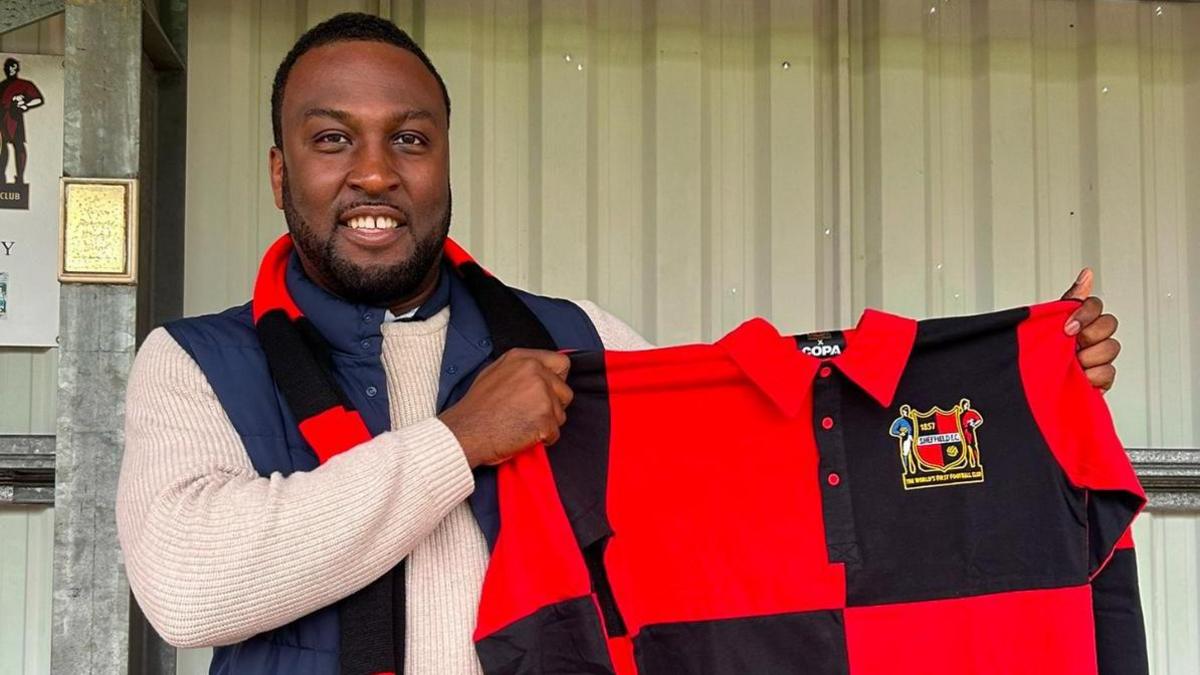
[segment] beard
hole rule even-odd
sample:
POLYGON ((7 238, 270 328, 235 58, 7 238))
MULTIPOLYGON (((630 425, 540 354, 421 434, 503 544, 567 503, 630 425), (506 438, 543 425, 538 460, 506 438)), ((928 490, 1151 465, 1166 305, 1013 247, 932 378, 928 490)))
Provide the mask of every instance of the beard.
MULTIPOLYGON (((282 191, 285 220, 298 249, 328 287, 329 291, 350 302, 379 307, 385 307, 416 294, 434 266, 439 263, 450 225, 452 197, 448 195, 446 209, 437 228, 428 236, 417 240, 412 255, 396 262, 367 266, 357 265, 340 254, 335 243, 336 228, 340 226, 335 221, 324 238, 312 228, 295 207, 285 168, 283 172, 282 191)), ((380 205, 380 201, 362 200, 343 207, 342 212, 359 206, 380 205)), ((408 213, 404 212, 406 226, 411 227, 412 221, 408 213)))

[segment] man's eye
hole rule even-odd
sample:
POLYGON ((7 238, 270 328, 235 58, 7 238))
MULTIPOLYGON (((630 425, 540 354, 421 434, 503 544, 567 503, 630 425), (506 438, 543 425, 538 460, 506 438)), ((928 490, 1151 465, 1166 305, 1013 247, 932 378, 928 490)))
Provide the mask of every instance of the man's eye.
POLYGON ((346 144, 349 140, 345 134, 338 132, 330 132, 318 136, 316 140, 319 143, 346 144))
POLYGON ((418 146, 426 144, 425 139, 419 135, 414 133, 401 133, 396 136, 396 142, 401 145, 416 145, 418 146))

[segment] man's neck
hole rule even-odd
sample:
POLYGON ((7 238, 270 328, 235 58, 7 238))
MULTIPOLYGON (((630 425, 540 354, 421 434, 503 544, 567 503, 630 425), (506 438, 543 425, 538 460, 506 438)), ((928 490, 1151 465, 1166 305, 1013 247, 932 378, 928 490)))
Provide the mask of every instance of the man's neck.
POLYGON ((394 316, 402 316, 415 310, 431 298, 437 287, 440 278, 441 264, 435 264, 418 292, 411 298, 390 304, 388 308, 394 316))

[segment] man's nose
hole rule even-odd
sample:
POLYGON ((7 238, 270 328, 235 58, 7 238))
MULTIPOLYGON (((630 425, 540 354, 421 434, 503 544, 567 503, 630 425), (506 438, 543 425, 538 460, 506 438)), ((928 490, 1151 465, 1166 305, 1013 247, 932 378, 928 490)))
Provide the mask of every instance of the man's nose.
POLYGON ((351 187, 370 195, 383 195, 399 189, 401 185, 401 178, 389 148, 382 148, 375 144, 361 145, 356 161, 348 180, 351 187))

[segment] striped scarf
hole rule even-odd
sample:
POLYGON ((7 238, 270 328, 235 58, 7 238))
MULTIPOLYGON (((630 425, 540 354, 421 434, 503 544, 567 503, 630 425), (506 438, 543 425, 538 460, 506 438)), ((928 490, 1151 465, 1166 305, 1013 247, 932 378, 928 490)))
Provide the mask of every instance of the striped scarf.
MULTIPOLYGON (((372 438, 362 417, 335 379, 329 344, 291 297, 286 284, 287 265, 293 249, 291 237, 285 234, 268 249, 260 267, 254 289, 252 310, 259 341, 265 353, 274 382, 298 422, 299 431, 321 463, 372 438)), ((371 584, 342 600, 338 605, 341 637, 341 675, 370 675, 403 673, 405 646, 405 595, 403 561, 371 584)), ((513 291, 482 268, 454 240, 446 239, 443 255, 475 300, 491 335, 493 359, 514 347, 557 349, 548 331, 513 291)))

